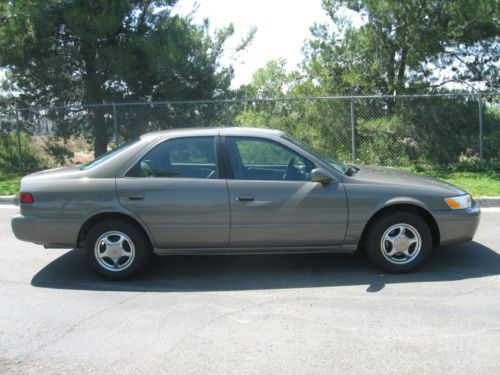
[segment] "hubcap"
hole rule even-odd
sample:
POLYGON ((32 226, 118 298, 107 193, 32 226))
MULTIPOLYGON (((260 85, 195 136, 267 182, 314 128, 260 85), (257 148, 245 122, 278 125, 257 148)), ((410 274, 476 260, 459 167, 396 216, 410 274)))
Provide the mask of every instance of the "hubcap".
POLYGON ((96 260, 100 266, 109 271, 122 271, 131 266, 135 256, 135 248, 133 243, 127 235, 118 231, 111 231, 103 234, 96 240, 94 252, 96 260))
POLYGON ((388 228, 383 234, 380 245, 383 256, 389 261, 394 264, 406 264, 414 260, 420 252, 422 243, 419 232, 411 225, 403 223, 399 223, 388 228))

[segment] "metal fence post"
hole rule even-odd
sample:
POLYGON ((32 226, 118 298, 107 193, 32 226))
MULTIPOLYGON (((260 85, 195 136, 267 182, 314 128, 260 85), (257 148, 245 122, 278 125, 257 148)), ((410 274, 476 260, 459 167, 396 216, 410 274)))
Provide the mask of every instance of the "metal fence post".
POLYGON ((355 112, 354 99, 355 98, 351 97, 351 131, 352 151, 352 162, 355 163, 356 161, 356 150, 355 131, 355 122, 356 124, 355 112))
POLYGON ((19 168, 22 173, 24 169, 22 153, 21 138, 20 126, 19 119, 19 111, 16 107, 16 128, 17 146, 18 152, 19 168))
POLYGON ((114 134, 115 146, 117 147, 119 144, 119 138, 117 121, 116 108, 116 104, 114 103, 112 103, 113 111, 113 116, 114 130, 114 134))
POLYGON ((483 117, 482 102, 482 98, 480 94, 477 99, 478 103, 479 123, 479 158, 481 164, 483 161, 483 117))
POLYGON ((226 118, 226 127, 230 127, 231 126, 230 121, 229 102, 228 101, 225 101, 224 105, 226 118))

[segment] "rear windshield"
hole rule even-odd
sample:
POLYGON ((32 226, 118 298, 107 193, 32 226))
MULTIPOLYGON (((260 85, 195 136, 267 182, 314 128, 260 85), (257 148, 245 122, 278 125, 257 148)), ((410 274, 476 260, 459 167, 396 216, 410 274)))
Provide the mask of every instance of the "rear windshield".
POLYGON ((92 161, 88 163, 81 166, 80 169, 84 170, 92 168, 104 162, 114 156, 118 154, 127 149, 138 142, 139 138, 134 140, 123 144, 116 148, 111 150, 92 161))

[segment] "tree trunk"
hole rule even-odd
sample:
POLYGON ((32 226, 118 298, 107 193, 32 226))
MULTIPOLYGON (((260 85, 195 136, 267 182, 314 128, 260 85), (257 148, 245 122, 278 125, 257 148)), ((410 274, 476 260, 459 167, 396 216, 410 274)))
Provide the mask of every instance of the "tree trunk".
MULTIPOLYGON (((386 93, 391 95, 395 93, 396 90, 395 85, 395 69, 396 71, 395 62, 395 58, 396 52, 395 48, 390 47, 389 54, 387 70, 387 80, 386 93)), ((387 111, 386 115, 391 116, 394 112, 394 104, 393 100, 387 100, 387 111)))
MULTIPOLYGON (((91 57, 87 58, 86 65, 86 73, 84 77, 85 93, 85 104, 101 104, 104 96, 101 90, 102 83, 100 81, 95 71, 93 54, 91 57)), ((97 157, 107 152, 107 145, 108 141, 105 117, 105 107, 99 106, 101 107, 94 107, 93 111, 94 129, 94 155, 97 157)), ((93 51, 93 48, 87 47, 88 49, 93 51)))
POLYGON ((394 94, 395 86, 395 53, 396 53, 395 49, 391 48, 390 49, 389 53, 388 70, 387 74, 388 72, 387 93, 390 94, 394 94))
POLYGON ((403 47, 401 55, 400 65, 399 65, 397 81, 396 85, 396 89, 398 92, 402 89, 404 88, 405 80, 405 74, 406 66, 408 58, 408 51, 409 53, 408 47, 403 47))
POLYGON ((104 107, 99 107, 94 110, 94 133, 95 137, 94 142, 94 153, 96 158, 101 155, 107 152, 107 146, 108 140, 106 124, 105 117, 105 111, 104 107))

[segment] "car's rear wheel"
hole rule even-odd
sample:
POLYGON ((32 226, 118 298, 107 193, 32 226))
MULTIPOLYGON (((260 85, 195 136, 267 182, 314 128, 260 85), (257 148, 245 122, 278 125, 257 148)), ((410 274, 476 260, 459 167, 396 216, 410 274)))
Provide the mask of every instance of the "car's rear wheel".
POLYGON ((420 265, 430 253, 432 249, 432 235, 429 227, 425 221, 419 216, 410 212, 399 211, 386 214, 378 219, 368 231, 366 245, 367 253, 370 259, 376 264, 388 272, 400 273, 411 271, 420 265))
POLYGON ((127 278, 142 271, 146 265, 150 254, 150 246, 148 241, 142 231, 137 228, 134 224, 120 220, 106 220, 96 224, 89 232, 85 240, 85 245, 88 261, 92 269, 100 275, 109 279, 120 280, 127 278))

